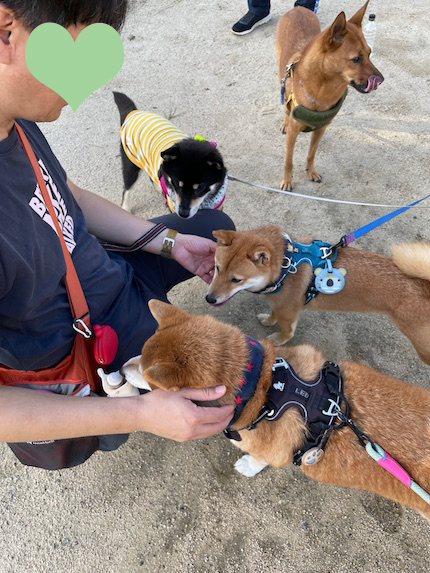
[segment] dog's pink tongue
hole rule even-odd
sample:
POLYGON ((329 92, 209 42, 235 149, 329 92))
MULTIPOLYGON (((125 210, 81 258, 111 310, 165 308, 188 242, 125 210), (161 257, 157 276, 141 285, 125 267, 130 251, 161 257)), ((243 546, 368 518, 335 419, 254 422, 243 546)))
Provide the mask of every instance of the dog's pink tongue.
POLYGON ((376 75, 373 75, 368 78, 368 83, 365 92, 368 93, 372 91, 377 89, 378 87, 382 82, 383 81, 381 77, 376 75))

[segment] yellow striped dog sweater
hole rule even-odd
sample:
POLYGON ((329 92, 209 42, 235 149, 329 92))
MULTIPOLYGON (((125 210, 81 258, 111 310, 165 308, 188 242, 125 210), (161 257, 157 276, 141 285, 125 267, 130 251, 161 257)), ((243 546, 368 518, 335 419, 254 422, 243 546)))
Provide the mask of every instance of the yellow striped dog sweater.
MULTIPOLYGON (((170 121, 159 115, 149 112, 134 110, 128 114, 120 130, 121 141, 126 155, 131 162, 147 173, 155 185, 161 189, 171 213, 175 212, 175 204, 165 183, 160 181, 158 174, 162 161, 161 153, 175 144, 189 137, 174 126, 170 121)), ((208 208, 221 209, 225 196, 227 181, 227 176, 224 183, 214 197, 208 198, 202 203, 202 208, 208 208)))
MULTIPOLYGON (((153 182, 161 189, 158 173, 162 160, 161 153, 176 143, 189 137, 186 134, 180 131, 168 120, 159 115, 153 113, 134 110, 128 114, 121 128, 120 133, 122 144, 128 159, 140 168, 146 171, 153 182)), ((166 198, 170 210, 174 213, 175 207, 171 198, 167 196, 166 198)))

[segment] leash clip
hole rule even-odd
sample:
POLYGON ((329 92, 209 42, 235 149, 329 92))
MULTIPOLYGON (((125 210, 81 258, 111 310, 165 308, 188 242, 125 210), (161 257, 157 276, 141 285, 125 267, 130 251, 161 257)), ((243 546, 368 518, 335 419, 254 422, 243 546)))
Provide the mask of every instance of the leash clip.
POLYGON ((92 336, 92 332, 85 323, 82 319, 75 319, 72 326, 75 331, 84 336, 84 338, 88 339, 92 336))

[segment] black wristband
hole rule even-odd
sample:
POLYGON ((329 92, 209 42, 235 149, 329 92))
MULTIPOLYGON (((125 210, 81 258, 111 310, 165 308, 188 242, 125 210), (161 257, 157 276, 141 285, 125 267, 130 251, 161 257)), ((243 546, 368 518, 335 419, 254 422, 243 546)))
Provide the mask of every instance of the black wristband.
POLYGON ((150 242, 162 232, 167 229, 166 225, 159 223, 154 226, 141 237, 135 241, 132 245, 128 246, 119 245, 110 243, 103 243, 101 244, 103 248, 110 251, 121 252, 131 252, 136 251, 141 249, 145 246, 150 242))

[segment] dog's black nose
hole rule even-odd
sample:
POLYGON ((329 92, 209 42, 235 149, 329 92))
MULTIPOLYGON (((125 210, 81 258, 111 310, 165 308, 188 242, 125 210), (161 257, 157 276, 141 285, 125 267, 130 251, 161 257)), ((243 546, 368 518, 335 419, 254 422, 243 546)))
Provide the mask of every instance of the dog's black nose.
POLYGON ((210 304, 214 304, 216 303, 216 299, 211 296, 212 295, 207 294, 205 298, 206 298, 206 301, 210 304))
POLYGON ((190 214, 190 210, 188 209, 182 209, 180 206, 178 210, 178 215, 182 218, 189 218, 190 214))

